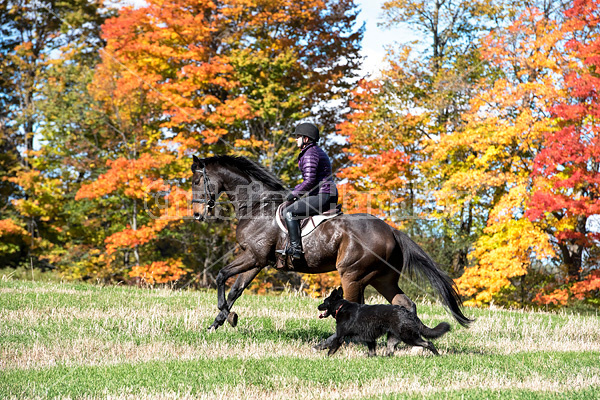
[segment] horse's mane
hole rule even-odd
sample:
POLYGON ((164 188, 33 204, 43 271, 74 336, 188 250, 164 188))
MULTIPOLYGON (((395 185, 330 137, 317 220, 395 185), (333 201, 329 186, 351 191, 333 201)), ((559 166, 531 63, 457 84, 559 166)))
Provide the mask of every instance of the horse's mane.
POLYGON ((240 170, 240 171, 261 182, 272 190, 280 191, 284 191, 285 188, 279 179, 269 171, 252 161, 244 157, 238 156, 221 155, 207 158, 199 160, 205 165, 216 164, 234 167, 240 170))

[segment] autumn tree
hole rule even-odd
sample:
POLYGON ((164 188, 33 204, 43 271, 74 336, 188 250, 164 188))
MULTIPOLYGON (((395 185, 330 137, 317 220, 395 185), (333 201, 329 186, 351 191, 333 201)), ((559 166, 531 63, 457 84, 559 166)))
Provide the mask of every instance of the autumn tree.
POLYGON ((59 209, 64 193, 64 186, 56 170, 46 171, 47 161, 42 158, 43 142, 40 132, 45 122, 41 105, 46 99, 44 89, 50 69, 56 64, 61 63, 60 56, 84 47, 91 53, 79 52, 79 62, 90 61, 91 54, 100 42, 98 35, 100 25, 108 11, 100 2, 77 1, 49 2, 4 1, 0 5, 0 109, 0 145, 3 149, 1 186, 2 194, 2 217, 11 219, 13 223, 27 230, 29 238, 24 245, 28 246, 28 266, 52 266, 44 256, 48 248, 52 246, 61 230, 64 219, 59 209), (38 148, 34 148, 35 140, 42 141, 38 148))
MULTIPOLYGON (((406 218, 413 218, 415 210, 418 174, 416 162, 418 146, 415 142, 419 127, 427 123, 427 116, 411 114, 410 107, 413 102, 408 93, 391 92, 383 83, 364 80, 353 93, 354 97, 346 121, 338 126, 339 133, 347 138, 349 145, 344 150, 348 155, 350 165, 339 172, 338 177, 347 181, 340 187, 345 209, 349 212, 366 212, 380 216, 399 226, 406 225, 406 218)), ((401 77, 394 76, 408 86, 419 78, 407 74, 401 77)), ((398 73, 398 70, 392 70, 387 76, 398 73)))
POLYGON ((283 173, 289 166, 291 155, 287 139, 296 121, 317 113, 320 123, 326 132, 332 129, 339 116, 327 104, 334 99, 343 100, 359 61, 358 50, 363 31, 354 27, 357 12, 352 1, 319 1, 300 3, 287 0, 268 2, 242 2, 230 0, 210 2, 200 1, 188 3, 183 8, 179 1, 149 2, 147 7, 123 10, 120 17, 106 24, 105 37, 114 43, 114 56, 126 64, 160 93, 168 120, 164 125, 178 134, 172 140, 183 148, 199 148, 201 143, 212 144, 215 149, 230 151, 233 145, 239 153, 264 162, 277 173, 283 173))
MULTIPOLYGON (((141 250, 157 238, 157 234, 167 226, 169 221, 165 214, 171 210, 168 206, 156 213, 157 201, 148 206, 149 200, 156 200, 158 193, 167 192, 171 189, 165 182, 169 177, 170 166, 175 157, 162 146, 161 141, 163 137, 160 129, 162 112, 160 101, 151 94, 153 89, 113 56, 113 44, 109 41, 103 52, 102 61, 96 68, 93 80, 88 87, 91 100, 90 104, 103 120, 104 128, 100 150, 103 155, 98 161, 100 165, 92 173, 103 172, 79 188, 75 200, 91 199, 97 208, 89 213, 90 222, 96 221, 95 228, 101 228, 96 224, 110 215, 109 225, 102 234, 105 250, 89 249, 97 255, 96 264, 101 266, 99 276, 111 279, 140 276, 148 283, 162 283, 180 278, 185 272, 179 259, 164 260, 155 258, 154 249, 141 250)), ((184 201, 186 196, 174 191, 169 205, 175 206, 184 201)), ((185 214, 172 216, 182 218, 185 214)), ((187 210, 184 204, 181 211, 187 210)))
POLYGON ((549 20, 536 7, 524 11, 508 28, 498 28, 484 40, 482 53, 495 75, 480 87, 481 92, 471 103, 471 110, 464 115, 465 125, 458 134, 443 136, 432 157, 438 160, 453 160, 445 169, 447 178, 438 194, 438 201, 456 209, 466 202, 477 206, 475 214, 483 217, 486 226, 481 237, 474 243, 473 264, 467 268, 458 283, 464 295, 473 296, 476 303, 490 302, 494 294, 513 285, 531 269, 533 263, 542 261, 554 255, 542 227, 524 219, 527 203, 534 157, 540 151, 543 132, 554 127, 547 108, 562 94, 554 76, 561 70, 560 42, 562 35, 554 20, 549 20))
POLYGON ((386 192, 397 200, 393 201, 395 211, 387 216, 408 230, 447 268, 454 264, 457 270, 465 265, 473 227, 469 216, 473 214, 468 203, 458 213, 446 211, 432 219, 431 211, 438 210, 432 201, 431 194, 445 179, 437 166, 424 163, 429 159, 430 143, 435 143, 441 135, 455 132, 461 123, 460 115, 467 107, 474 86, 483 70, 481 66, 477 39, 488 29, 487 25, 499 10, 489 1, 467 2, 386 1, 383 7, 385 26, 405 25, 424 34, 422 41, 397 45, 389 51, 388 60, 389 65, 373 83, 369 84, 371 95, 364 96, 359 88, 347 123, 340 127, 350 142, 347 150, 352 164, 340 175, 348 179, 352 190, 380 188, 378 195, 384 200, 386 192), (396 174, 395 179, 385 178, 386 186, 374 177, 396 174))
POLYGON ((535 156, 534 187, 529 210, 527 214, 530 219, 545 224, 548 232, 555 238, 564 270, 563 275, 569 282, 590 281, 589 284, 577 284, 575 291, 585 298, 585 286, 596 293, 598 289, 590 280, 597 279, 597 273, 593 272, 598 266, 598 260, 594 260, 594 251, 600 244, 600 232, 590 229, 589 220, 600 213, 600 116, 599 112, 600 64, 600 4, 596 1, 579 1, 573 3, 567 12, 563 30, 568 39, 565 48, 570 59, 569 65, 562 73, 566 94, 550 111, 557 122, 556 129, 546 131, 543 137, 543 149, 535 156))
MULTIPOLYGON (((594 204, 592 189, 597 172, 594 155, 593 124, 586 126, 593 114, 582 105, 594 101, 581 90, 584 85, 574 77, 587 70, 585 56, 578 51, 578 41, 568 37, 578 37, 577 24, 572 21, 573 10, 567 11, 564 19, 560 13, 550 14, 546 11, 530 8, 519 15, 516 21, 504 30, 498 30, 488 38, 488 59, 501 73, 490 91, 481 93, 479 105, 473 103, 475 114, 469 113, 469 124, 463 136, 447 142, 448 149, 471 152, 472 161, 455 170, 444 197, 451 198, 454 186, 471 197, 476 196, 489 204, 486 228, 471 254, 474 263, 458 281, 459 289, 475 304, 486 304, 493 300, 565 305, 571 292, 578 298, 586 297, 586 289, 597 290, 596 274, 589 274, 584 283, 573 285, 574 291, 560 284, 566 280, 577 281, 582 278, 583 249, 595 249, 594 233, 585 231, 587 218, 596 212, 592 209, 590 214, 575 212, 587 208, 581 204, 594 204), (551 282, 541 293, 534 288, 544 282, 551 282)), ((593 38, 593 28, 580 36, 593 38)), ((592 77, 584 77, 587 85, 592 77)))
MULTIPOLYGON (((187 2, 184 7, 180 1, 148 1, 144 7, 121 9, 119 16, 108 20, 102 30, 107 44, 90 88, 94 103, 111 133, 103 136, 106 155, 91 173, 93 178, 78 191, 78 198, 97 203, 98 212, 93 212, 96 222, 106 209, 113 212, 104 242, 107 254, 119 265, 115 272, 124 276, 148 277, 153 269, 166 279, 165 267, 177 257, 176 251, 165 249, 172 246, 186 256, 179 257, 205 284, 209 277, 204 272, 214 264, 225 263, 232 229, 201 228, 207 237, 203 248, 192 245, 199 230, 171 217, 168 231, 166 221, 150 219, 140 205, 160 192, 171 192, 163 201, 177 202, 185 209, 184 199, 175 200, 175 187, 189 188, 189 155, 233 151, 262 161, 289 181, 295 177, 286 172, 296 160, 287 138, 296 120, 309 116, 318 106, 322 126, 332 127, 337 118, 335 110, 328 110, 327 101, 344 98, 344 88, 350 84, 358 59, 358 45, 363 31, 354 27, 356 12, 352 1, 318 1, 308 4, 285 1, 272 2, 204 1, 187 2)), ((182 275, 171 270, 173 280, 182 275)))

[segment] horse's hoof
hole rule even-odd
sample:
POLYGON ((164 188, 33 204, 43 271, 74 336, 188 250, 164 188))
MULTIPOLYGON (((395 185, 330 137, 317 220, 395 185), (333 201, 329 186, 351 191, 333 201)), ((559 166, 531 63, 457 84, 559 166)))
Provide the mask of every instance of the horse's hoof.
POLYGON ((212 333, 216 331, 217 330, 217 326, 215 326, 214 324, 212 325, 208 328, 207 327, 207 332, 210 333, 212 333))
POLYGON ((231 312, 228 314, 227 321, 232 327, 236 327, 238 322, 238 316, 235 312, 231 312))

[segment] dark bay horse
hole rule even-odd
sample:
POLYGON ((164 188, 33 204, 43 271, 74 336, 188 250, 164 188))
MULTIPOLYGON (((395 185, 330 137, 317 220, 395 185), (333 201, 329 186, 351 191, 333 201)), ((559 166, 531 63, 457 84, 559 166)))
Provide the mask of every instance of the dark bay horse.
MULTIPOLYGON (((462 304, 453 282, 418 245, 405 234, 393 228, 375 216, 368 214, 344 214, 324 222, 311 234, 302 239, 306 258, 298 266, 294 265, 294 271, 304 273, 323 273, 337 270, 340 276, 345 298, 353 302, 364 303, 364 291, 367 285, 371 285, 392 304, 402 305, 416 312, 416 307, 397 285, 402 270, 419 274, 427 279, 458 323, 466 327, 471 321, 461 311, 462 304)), ((216 279, 218 294, 218 307, 220 311, 209 329, 216 329, 228 319, 233 305, 245 289, 263 268, 276 262, 276 250, 284 247, 287 237, 279 228, 274 218, 278 206, 283 202, 287 192, 279 180, 266 170, 244 157, 220 156, 202 159, 194 156, 192 167, 193 212, 195 220, 204 220, 221 193, 225 192, 234 206, 238 222, 236 236, 241 252, 232 262, 221 269, 216 279), (234 275, 238 275, 226 298, 225 282, 234 275)))

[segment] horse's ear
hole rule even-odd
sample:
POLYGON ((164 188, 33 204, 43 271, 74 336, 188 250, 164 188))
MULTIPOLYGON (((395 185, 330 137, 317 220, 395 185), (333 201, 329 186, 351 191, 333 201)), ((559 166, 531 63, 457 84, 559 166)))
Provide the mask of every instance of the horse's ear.
POLYGON ((200 169, 203 165, 203 163, 197 156, 193 155, 193 157, 192 172, 194 172, 198 169, 200 169))

